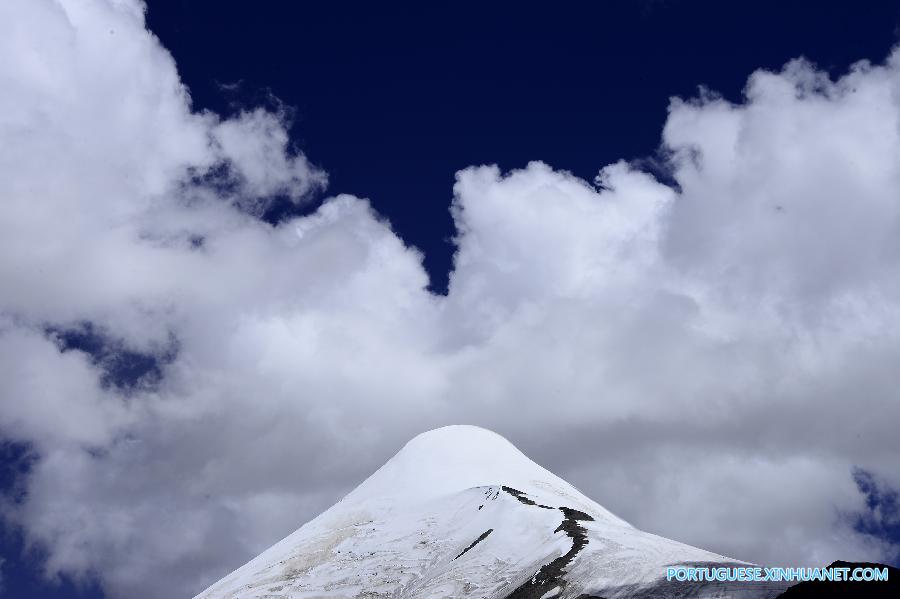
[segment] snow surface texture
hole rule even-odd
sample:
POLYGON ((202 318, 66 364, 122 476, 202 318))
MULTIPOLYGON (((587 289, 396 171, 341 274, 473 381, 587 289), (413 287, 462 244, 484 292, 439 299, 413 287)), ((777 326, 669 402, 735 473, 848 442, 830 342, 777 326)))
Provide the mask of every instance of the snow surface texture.
POLYGON ((472 597, 498 599, 661 597, 775 597, 788 585, 665 583, 665 566, 684 563, 737 565, 741 562, 640 531, 581 494, 577 489, 527 458, 502 436, 474 426, 450 426, 421 434, 341 501, 199 595, 196 599, 251 598, 423 598, 472 597))

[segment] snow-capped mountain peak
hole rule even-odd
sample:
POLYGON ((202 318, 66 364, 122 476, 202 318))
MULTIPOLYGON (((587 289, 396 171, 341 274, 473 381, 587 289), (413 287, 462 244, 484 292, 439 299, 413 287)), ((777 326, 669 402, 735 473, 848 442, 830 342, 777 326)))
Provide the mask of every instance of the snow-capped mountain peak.
POLYGON ((433 500, 471 489, 508 486, 531 496, 544 498, 550 503, 570 505, 589 512, 595 518, 627 526, 628 524, 587 498, 571 485, 529 459, 504 437, 481 427, 466 425, 452 425, 422 433, 410 440, 398 453, 342 500, 343 505, 380 503, 385 508, 400 508, 433 500))
POLYGON ((744 563, 640 531, 580 493, 577 489, 527 458, 506 439, 490 431, 474 426, 449 426, 421 434, 407 443, 397 454, 337 504, 202 593, 196 599, 284 597, 300 598, 407 599, 457 597, 520 599, 693 596, 700 597, 775 597, 785 586, 666 583, 664 578, 667 565, 691 563, 740 565, 744 563))

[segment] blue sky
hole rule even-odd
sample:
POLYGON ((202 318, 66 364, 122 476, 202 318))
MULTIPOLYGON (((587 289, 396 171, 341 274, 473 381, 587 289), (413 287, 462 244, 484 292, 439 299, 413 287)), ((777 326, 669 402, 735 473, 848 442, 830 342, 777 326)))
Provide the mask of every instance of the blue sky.
MULTIPOLYGON (((26 383, 0 388, 10 417, 0 420, 0 487, 12 507, 0 545, 0 597, 97 598, 186 591, 231 569, 335 500, 416 431, 460 419, 498 428, 534 457, 628 519, 654 532, 749 559, 825 559, 877 555, 898 557, 897 448, 882 441, 895 406, 893 365, 899 339, 879 331, 898 305, 889 233, 878 227, 896 216, 882 200, 894 188, 866 153, 843 174, 825 157, 795 166, 799 183, 777 169, 793 156, 817 156, 816 135, 790 137, 791 124, 825 118, 815 131, 855 146, 893 123, 877 91, 894 67, 837 82, 861 59, 883 64, 897 42, 900 10, 894 2, 611 2, 540 7, 519 3, 398 6, 150 0, 145 33, 139 16, 100 8, 70 17, 71 41, 59 15, 11 4, 4 61, 16 65, 0 81, 26 81, 11 94, 2 128, 13 180, 0 221, 23 237, 0 248, 8 293, 0 292, 0 337, 11 341, 0 354, 26 383), (707 207, 706 198, 746 188, 701 184, 710 173, 673 160, 679 148, 714 149, 731 124, 723 114, 745 114, 749 157, 767 155, 751 134, 778 136, 793 150, 758 172, 760 159, 722 167, 722 180, 772 180, 746 194, 768 211, 707 207), (528 212, 506 198, 536 197, 550 188, 579 206, 601 168, 624 159, 648 179, 612 169, 595 188, 658 206, 684 190, 681 212, 646 207, 611 218, 645 223, 625 231, 584 228, 568 214, 528 212), (628 262, 595 287, 582 254, 644 255, 628 244, 659 222, 670 234, 661 259, 687 278, 657 290, 654 277, 628 262), (660 480, 659 493, 678 477, 668 456, 707 456, 712 477, 666 508, 636 493, 629 476, 660 480), (786 494, 727 531, 717 525, 736 515, 718 506, 708 522, 689 529, 683 514, 702 509, 742 463, 759 478, 729 487, 734 512, 744 498, 786 494), (808 500, 802 486, 820 499, 797 524, 797 548, 836 535, 808 554, 767 554, 761 524, 784 530, 808 500), (701 404, 736 406, 708 427, 679 419, 701 404), (872 84, 872 108, 839 104, 850 87, 872 84), (558 418, 545 424, 531 389, 562 404, 558 418), (540 339, 547 351, 509 361, 517 339, 540 339), (850 212, 840 200, 801 201, 832 189, 860 200, 850 212), (769 399, 787 415, 777 427, 756 418, 769 399), (785 80, 800 91, 781 113, 772 107, 785 80), (579 333, 609 320, 625 322, 606 336, 586 339, 579 333), (568 433, 566 445, 550 446, 537 431, 545 425, 568 433), (104 57, 100 35, 138 40, 104 57), (784 227, 759 223, 781 212, 804 216, 784 227), (30 61, 34 39, 54 39, 47 54, 30 61), (611 289, 651 299, 639 311, 611 289), (604 377, 555 379, 562 372, 585 373, 596 367, 604 377), (273 465, 303 464, 288 483, 273 465), (748 77, 760 69, 779 74, 748 88, 748 77), (609 394, 624 398, 594 412, 594 399, 609 394), (829 415, 808 424, 820 396, 829 415), (541 316, 523 322, 521 297, 541 316), (71 47, 85 51, 81 62, 66 63, 71 47), (644 403, 671 390, 672 402, 644 403), (319 245, 296 251, 294 237, 319 245), (816 100, 836 111, 821 118, 816 100), (854 176, 865 170, 875 192, 854 176), (760 269, 733 276, 748 261, 760 269), (188 110, 176 78, 190 93, 188 110), (806 66, 781 67, 802 56, 806 66)), ((878 138, 870 151, 890 157, 894 147, 878 138)))
POLYGON ((451 265, 453 225, 446 207, 455 171, 472 164, 495 163, 504 168, 519 167, 536 158, 561 167, 589 180, 600 166, 619 160, 654 156, 670 96, 692 97, 700 84, 732 99, 739 99, 748 74, 759 68, 778 69, 789 60, 803 55, 836 75, 861 58, 880 59, 896 42, 897 8, 891 2, 866 2, 862 7, 840 2, 819 2, 814 10, 804 2, 764 2, 751 7, 727 3, 652 1, 607 2, 601 7, 562 6, 557 9, 473 3, 443 7, 358 5, 352 12, 326 3, 298 6, 270 2, 249 11, 239 2, 155 2, 150 5, 148 25, 174 55, 197 106, 221 112, 266 100, 269 92, 296 111, 294 139, 329 172, 332 188, 370 198, 407 241, 422 249, 434 289, 444 289, 451 265), (413 172, 397 177, 398 164, 413 172))

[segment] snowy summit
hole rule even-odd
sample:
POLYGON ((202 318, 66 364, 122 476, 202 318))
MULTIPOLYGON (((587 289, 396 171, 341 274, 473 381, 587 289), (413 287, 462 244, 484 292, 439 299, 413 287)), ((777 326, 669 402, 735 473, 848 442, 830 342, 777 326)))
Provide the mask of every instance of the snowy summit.
POLYGON ((654 597, 776 597, 787 585, 665 582, 665 566, 677 564, 747 565, 740 562, 636 529, 518 451, 509 441, 490 431, 475 426, 449 426, 418 435, 383 466, 338 503, 196 597, 200 599, 247 598, 432 598, 473 597, 489 599, 514 599, 654 597))

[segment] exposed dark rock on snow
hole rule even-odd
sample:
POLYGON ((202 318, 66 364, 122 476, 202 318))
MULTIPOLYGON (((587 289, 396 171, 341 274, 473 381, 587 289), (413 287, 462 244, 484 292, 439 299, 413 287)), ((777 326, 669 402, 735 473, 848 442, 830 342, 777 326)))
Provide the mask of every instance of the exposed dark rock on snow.
POLYGON ((477 538, 468 546, 459 553, 454 559, 455 560, 463 555, 484 539, 493 532, 493 529, 489 529, 484 532, 477 538))
POLYGON ((526 505, 539 507, 545 509, 554 509, 553 507, 545 505, 539 504, 529 498, 526 493, 524 493, 518 490, 504 485, 501 487, 503 491, 513 496, 520 502, 526 505))
POLYGON ((871 563, 835 561, 828 567, 853 569, 859 567, 888 568, 888 580, 876 582, 858 582, 842 581, 838 582, 812 581, 798 583, 780 595, 778 599, 798 599, 863 598, 884 599, 900 597, 900 569, 882 564, 871 563))
POLYGON ((506 599, 539 599, 558 586, 562 591, 567 586, 564 578, 565 568, 588 542, 587 532, 584 527, 578 524, 579 521, 594 521, 593 517, 579 510, 566 507, 559 507, 565 517, 554 533, 562 531, 572 539, 572 547, 568 552, 545 565, 528 581, 519 587, 509 595, 506 599))

